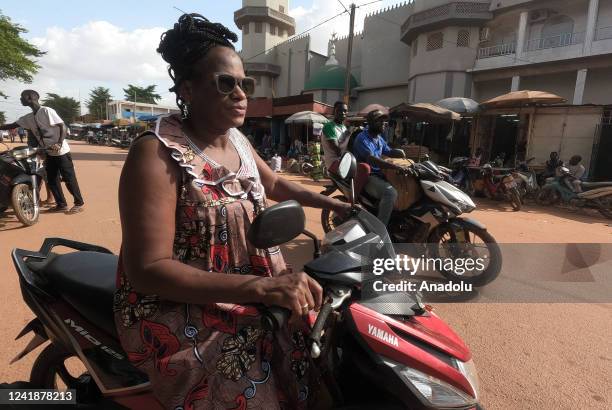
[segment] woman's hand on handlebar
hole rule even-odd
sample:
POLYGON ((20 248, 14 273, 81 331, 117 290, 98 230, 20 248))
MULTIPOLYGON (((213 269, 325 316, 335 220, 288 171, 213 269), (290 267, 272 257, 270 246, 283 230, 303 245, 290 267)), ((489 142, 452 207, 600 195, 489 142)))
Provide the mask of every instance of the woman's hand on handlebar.
POLYGON ((306 315, 310 310, 319 310, 321 306, 323 297, 323 291, 320 285, 312 278, 303 272, 298 273, 292 273, 274 277, 262 278, 258 283, 258 293, 260 296, 260 302, 268 306, 278 306, 286 308, 292 311, 291 322, 295 323, 302 317, 306 315))

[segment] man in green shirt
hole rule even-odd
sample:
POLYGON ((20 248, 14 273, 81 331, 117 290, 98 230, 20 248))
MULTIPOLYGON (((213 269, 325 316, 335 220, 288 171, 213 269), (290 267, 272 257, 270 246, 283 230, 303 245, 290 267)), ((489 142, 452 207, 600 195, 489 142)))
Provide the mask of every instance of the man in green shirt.
POLYGON ((337 101, 334 105, 334 119, 326 123, 323 128, 323 134, 321 140, 321 142, 324 154, 324 162, 327 169, 329 169, 333 162, 339 159, 341 155, 345 150, 349 139, 347 128, 344 124, 348 111, 347 105, 341 101, 337 101))

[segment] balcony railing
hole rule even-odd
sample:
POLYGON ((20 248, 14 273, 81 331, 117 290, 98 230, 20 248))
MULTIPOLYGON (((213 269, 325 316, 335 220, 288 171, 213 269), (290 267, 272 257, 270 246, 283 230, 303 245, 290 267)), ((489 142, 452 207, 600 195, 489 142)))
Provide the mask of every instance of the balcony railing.
POLYGON ((599 40, 612 39, 612 26, 608 26, 610 27, 604 27, 597 29, 595 37, 595 40, 599 40))
POLYGON ((585 37, 585 32, 579 32, 575 33, 565 33, 555 36, 543 38, 533 39, 526 42, 525 51, 533 51, 563 47, 584 43, 585 37))
POLYGON ((516 42, 512 42, 510 43, 506 43, 488 47, 479 48, 478 53, 478 59, 482 59, 495 57, 514 54, 516 53, 516 42))

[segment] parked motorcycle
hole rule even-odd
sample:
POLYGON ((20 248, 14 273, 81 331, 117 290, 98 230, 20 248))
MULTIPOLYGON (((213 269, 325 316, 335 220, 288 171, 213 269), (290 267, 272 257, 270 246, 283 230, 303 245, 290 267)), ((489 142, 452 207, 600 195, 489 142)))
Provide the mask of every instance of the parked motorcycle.
POLYGON ((7 151, 0 153, 0 213, 5 211, 9 206, 13 208, 16 216, 20 222, 27 226, 31 226, 38 221, 40 209, 39 198, 39 194, 40 184, 44 175, 43 162, 39 155, 40 150, 36 148, 30 148, 26 146, 19 146, 7 151))
POLYGON ((522 202, 526 198, 537 198, 540 188, 538 181, 538 177, 535 171, 529 167, 529 163, 533 161, 536 158, 530 158, 529 160, 520 162, 516 170, 512 174, 513 178, 517 181, 517 186, 522 202))
MULTIPOLYGON (((477 286, 483 286, 495 279, 501 270, 502 260, 501 251, 494 238, 481 223, 475 220, 460 218, 462 214, 471 212, 477 207, 470 197, 456 187, 445 181, 443 175, 436 164, 430 161, 416 163, 409 169, 397 169, 398 173, 408 173, 417 180, 417 201, 405 210, 393 210, 388 227, 391 240, 395 243, 440 244, 451 248, 452 256, 459 258, 467 249, 487 251, 489 265, 478 274, 469 277, 463 276, 449 270, 443 270, 439 273, 452 280, 462 280, 477 286)), ((333 198, 346 202, 353 202, 352 198, 371 213, 377 214, 377 200, 369 195, 363 188, 369 174, 369 167, 364 164, 359 164, 355 181, 342 178, 335 172, 329 172, 329 176, 333 184, 321 193, 330 197, 337 189, 342 193, 333 198), (359 187, 354 189, 355 182, 359 187)), ((343 218, 328 210, 322 210, 321 221, 325 233, 330 232, 343 222, 343 218)), ((438 246, 429 248, 430 253, 438 252, 438 246)), ((353 155, 347 152, 345 156, 349 155, 355 160, 353 155)))
POLYGON ((546 183, 541 189, 537 197, 537 203, 543 205, 554 205, 560 203, 568 205, 575 208, 589 208, 598 210, 605 217, 612 220, 612 182, 581 182, 580 185, 582 192, 575 192, 572 188, 572 177, 568 168, 564 167, 559 167, 556 177, 548 179, 546 183))
POLYGON ((505 200, 509 201, 514 211, 519 211, 522 206, 521 196, 518 187, 517 183, 513 176, 509 172, 497 175, 494 174, 491 164, 485 164, 480 171, 483 179, 484 185, 483 187, 485 195, 489 198, 499 200, 505 200))
POLYGON ((471 159, 467 157, 455 157, 451 162, 451 183, 458 187, 464 192, 470 196, 474 196, 475 190, 471 179, 469 170, 468 165, 471 159))
MULTIPOLYGON (((423 305, 417 293, 385 294, 374 297, 360 297, 365 277, 362 273, 361 259, 353 253, 368 243, 383 243, 390 257, 395 257, 385 227, 368 211, 355 209, 350 221, 325 237, 322 248, 314 235, 304 231, 305 215, 298 202, 288 201, 268 208, 258 215, 247 234, 250 241, 258 248, 274 247, 291 240, 303 232, 314 240, 315 259, 305 266, 305 271, 322 285, 325 297, 323 306, 317 316, 309 315, 310 332, 305 343, 323 382, 331 394, 330 409, 479 409, 478 377, 471 353, 459 336, 432 311, 431 307, 423 305)), ((35 388, 55 388, 58 380, 75 391, 79 403, 104 403, 104 408, 119 405, 135 409, 161 409, 154 397, 146 375, 133 367, 119 343, 114 324, 112 307, 117 257, 105 248, 56 238, 46 239, 38 252, 16 249, 11 254, 19 276, 23 298, 36 316, 19 334, 18 338, 33 332, 34 338, 12 362, 19 360, 42 344, 50 341, 33 364, 30 381, 35 388), (88 370, 77 377, 70 374, 64 363, 70 358, 79 358, 88 370), (56 255, 52 250, 58 246, 70 247, 78 252, 56 255)), ((258 306, 262 314, 262 328, 273 332, 283 326, 289 315, 287 309, 258 306)), ((351 167, 345 167, 344 179, 351 179, 351 167)), ((183 406, 190 409, 197 397, 183 406)), ((153 335, 152 346, 160 341, 153 335)))

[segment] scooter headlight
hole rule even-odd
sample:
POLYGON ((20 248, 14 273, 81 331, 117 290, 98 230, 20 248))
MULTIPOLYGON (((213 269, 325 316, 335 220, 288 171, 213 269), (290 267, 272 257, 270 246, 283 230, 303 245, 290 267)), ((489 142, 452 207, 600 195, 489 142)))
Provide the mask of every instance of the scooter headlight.
MULTIPOLYGON (((412 368, 393 362, 386 361, 404 381, 415 387, 426 401, 429 406, 446 408, 470 406, 476 404, 478 399, 455 387, 443 381, 412 368)), ((477 396, 478 380, 472 360, 465 363, 457 361, 458 369, 469 381, 477 396)))

